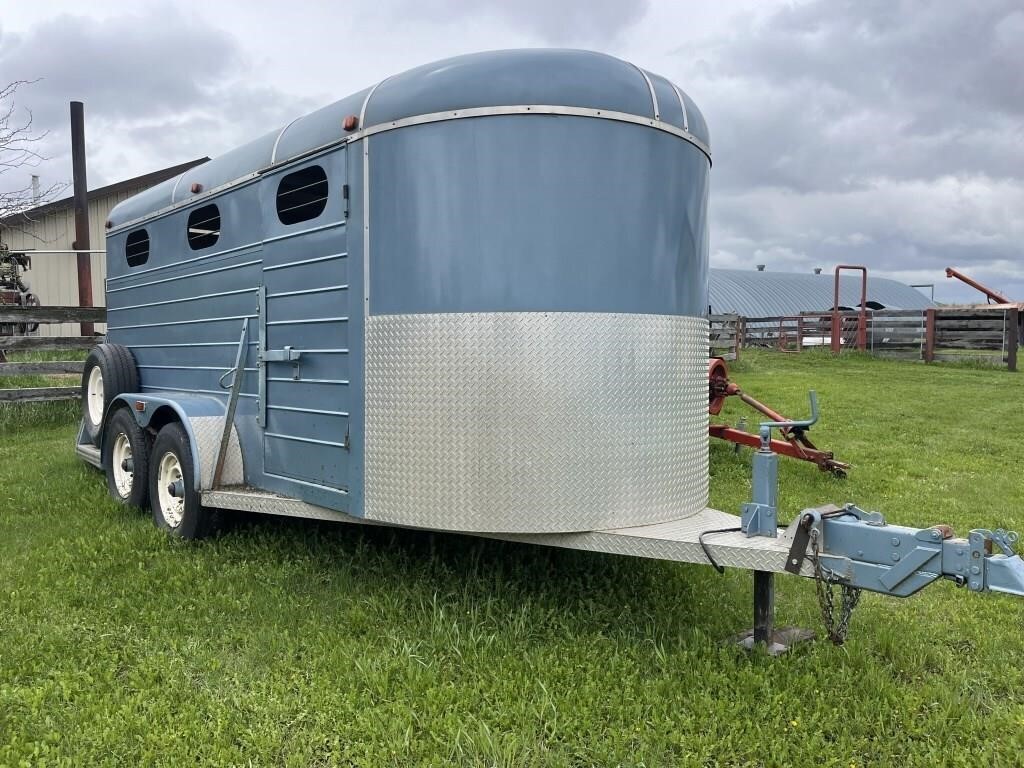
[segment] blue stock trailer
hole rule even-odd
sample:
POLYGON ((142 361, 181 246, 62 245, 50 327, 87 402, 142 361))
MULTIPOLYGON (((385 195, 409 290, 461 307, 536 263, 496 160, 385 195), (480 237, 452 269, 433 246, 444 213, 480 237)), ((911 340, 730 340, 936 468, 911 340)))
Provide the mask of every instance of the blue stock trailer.
POLYGON ((76 451, 104 472, 115 500, 152 508, 155 523, 173 535, 190 539, 209 533, 216 508, 479 534, 542 544, 754 569, 757 639, 771 642, 771 573, 787 571, 813 577, 852 596, 860 588, 904 596, 943 576, 976 590, 1023 591, 1024 571, 1009 534, 980 530, 955 540, 939 528, 918 531, 889 525, 852 505, 802 511, 784 531, 778 527, 774 455, 760 450, 754 458, 754 498, 739 517, 707 508, 707 211, 711 157, 707 124, 694 102, 669 80, 604 54, 565 50, 520 50, 465 55, 410 70, 320 109, 117 205, 107 222, 107 340, 91 352, 83 377, 83 418, 76 451), (900 561, 890 555, 897 537, 913 543, 900 561))

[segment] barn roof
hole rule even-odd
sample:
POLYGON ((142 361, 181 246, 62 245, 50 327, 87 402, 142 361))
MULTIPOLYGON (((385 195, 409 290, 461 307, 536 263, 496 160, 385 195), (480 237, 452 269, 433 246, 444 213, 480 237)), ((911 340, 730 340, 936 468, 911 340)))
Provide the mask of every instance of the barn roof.
MULTIPOLYGON (((88 190, 87 201, 92 201, 108 195, 128 190, 143 190, 170 179, 180 176, 183 172, 209 161, 209 156, 197 159, 124 180, 105 186, 88 190)), ((13 225, 34 221, 46 215, 73 207, 74 201, 73 195, 34 207, 8 216, 0 220, 0 224, 13 225)))
POLYGON ((389 78, 309 114, 120 204, 110 214, 113 227, 147 216, 191 198, 194 183, 205 193, 351 136, 342 126, 347 116, 359 116, 358 132, 410 118, 467 110, 532 106, 542 111, 549 107, 600 111, 601 116, 640 119, 684 136, 708 154, 710 142, 706 121, 692 100, 668 80, 617 58, 597 52, 562 49, 525 49, 484 52, 459 56, 421 66, 389 78))
MULTIPOLYGON (((834 277, 831 273, 822 275, 748 270, 711 269, 709 276, 709 302, 712 312, 718 314, 737 314, 747 317, 771 317, 796 315, 805 312, 827 311, 832 309, 834 298, 834 277)), ((867 295, 869 309, 922 309, 936 305, 924 293, 896 280, 869 276, 867 295)), ((861 279, 859 275, 841 275, 840 280, 840 306, 857 309, 860 303, 861 279)))

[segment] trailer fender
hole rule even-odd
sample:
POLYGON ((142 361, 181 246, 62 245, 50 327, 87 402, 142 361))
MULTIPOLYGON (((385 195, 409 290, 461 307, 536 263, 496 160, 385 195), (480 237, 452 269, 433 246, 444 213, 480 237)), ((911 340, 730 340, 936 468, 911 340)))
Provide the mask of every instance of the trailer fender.
MULTIPOLYGON (((223 435, 226 409, 225 404, 214 398, 192 395, 170 396, 157 396, 149 394, 127 393, 117 397, 111 405, 124 403, 134 415, 140 426, 157 428, 170 421, 178 421, 183 425, 189 440, 195 469, 194 482, 196 491, 211 490, 215 467, 223 435)), ((221 485, 241 485, 244 481, 244 463, 237 430, 233 424, 225 458, 221 485)))

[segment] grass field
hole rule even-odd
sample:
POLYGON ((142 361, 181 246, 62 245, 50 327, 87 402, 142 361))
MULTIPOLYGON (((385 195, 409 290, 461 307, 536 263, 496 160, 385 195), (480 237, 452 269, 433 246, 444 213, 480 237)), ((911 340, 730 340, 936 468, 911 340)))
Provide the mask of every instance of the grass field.
MULTIPOLYGON (((58 405, 0 412, 0 765, 186 765, 777 766, 1010 766, 1024 763, 1024 600, 970 594, 944 582, 904 601, 867 594, 853 619, 851 637, 843 648, 819 641, 778 659, 744 653, 722 641, 751 624, 750 573, 541 548, 449 535, 382 530, 265 518, 239 518, 217 539, 193 545, 170 542, 140 513, 117 507, 107 497, 102 477, 73 458, 74 408, 58 405)), ((806 465, 783 460, 780 497, 785 520, 804 506, 851 500, 882 511, 893 521, 922 526, 946 521, 963 534, 972 526, 1024 528, 1020 438, 1024 431, 1024 376, 998 371, 824 355, 750 354, 733 372, 745 389, 795 416, 806 412, 806 389, 817 388, 824 412, 815 439, 855 465, 848 480, 839 482, 806 465)), ((712 505, 735 512, 749 493, 749 455, 712 445, 712 505)), ((821 629, 813 583, 788 577, 778 579, 778 621, 821 629)), ((735 423, 740 405, 732 403, 724 416, 735 423)))

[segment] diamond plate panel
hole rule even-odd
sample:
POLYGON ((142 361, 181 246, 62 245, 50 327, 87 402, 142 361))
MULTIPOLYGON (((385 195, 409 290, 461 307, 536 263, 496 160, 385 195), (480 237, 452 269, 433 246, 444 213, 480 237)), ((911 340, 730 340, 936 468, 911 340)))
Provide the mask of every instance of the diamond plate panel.
MULTIPOLYGON (((221 416, 205 416, 203 417, 191 417, 190 422, 196 442, 195 447, 198 453, 200 490, 208 490, 212 485, 213 475, 223 433, 225 418, 221 416)), ((244 476, 242 455, 237 430, 232 426, 222 480, 222 485, 237 485, 242 483, 244 476)))
POLYGON ((706 508, 708 484, 706 372, 708 329, 705 319, 679 316, 576 313, 478 313, 470 314, 380 315, 366 318, 366 433, 365 518, 402 525, 473 532, 561 532, 597 530, 657 523, 699 513, 706 508))

